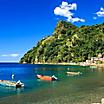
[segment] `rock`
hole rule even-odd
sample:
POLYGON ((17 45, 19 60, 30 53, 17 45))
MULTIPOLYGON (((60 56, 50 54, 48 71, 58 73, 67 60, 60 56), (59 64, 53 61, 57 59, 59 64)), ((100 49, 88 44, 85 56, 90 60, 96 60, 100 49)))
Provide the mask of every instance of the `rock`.
POLYGON ((104 98, 101 99, 101 104, 104 104, 104 98))

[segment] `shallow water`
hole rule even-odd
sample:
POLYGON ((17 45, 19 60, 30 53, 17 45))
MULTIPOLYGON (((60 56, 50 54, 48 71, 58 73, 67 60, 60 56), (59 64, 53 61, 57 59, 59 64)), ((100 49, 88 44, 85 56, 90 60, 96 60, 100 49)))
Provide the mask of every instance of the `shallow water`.
POLYGON ((0 79, 4 79, 11 80, 11 75, 14 74, 15 74, 15 80, 21 80, 25 85, 25 87, 21 89, 10 88, 6 88, 2 86, 0 86, 0 104, 90 104, 93 102, 100 102, 100 100, 103 96, 104 98, 104 69, 92 69, 88 67, 75 66, 71 66, 51 65, 38 65, 20 64, 0 64, 0 79), (58 77, 59 79, 58 81, 50 82, 43 81, 37 80, 36 75, 37 74, 50 75, 54 75, 58 77), (68 71, 74 71, 78 72, 78 71, 82 72, 82 75, 76 76, 67 76, 66 72, 68 71))

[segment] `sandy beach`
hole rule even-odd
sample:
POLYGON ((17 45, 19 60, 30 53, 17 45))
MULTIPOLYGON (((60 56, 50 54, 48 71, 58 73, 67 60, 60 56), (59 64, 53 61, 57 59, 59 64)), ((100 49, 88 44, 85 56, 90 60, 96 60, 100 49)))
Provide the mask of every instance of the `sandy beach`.
POLYGON ((104 68, 104 64, 97 64, 95 65, 99 68, 104 68))

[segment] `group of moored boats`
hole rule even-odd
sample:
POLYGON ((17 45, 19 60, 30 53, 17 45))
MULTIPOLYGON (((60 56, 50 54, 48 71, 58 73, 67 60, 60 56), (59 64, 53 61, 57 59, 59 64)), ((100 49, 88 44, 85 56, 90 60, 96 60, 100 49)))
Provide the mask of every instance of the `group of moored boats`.
MULTIPOLYGON (((45 81, 55 81, 59 79, 57 77, 53 75, 54 76, 49 76, 41 75, 37 74, 37 78, 45 81)), ((83 73, 79 72, 68 72, 70 71, 66 72, 68 76, 69 75, 73 76, 77 75, 81 75, 83 73)))
MULTIPOLYGON (((14 87, 19 88, 24 87, 24 83, 22 83, 19 79, 16 83, 16 81, 4 80, 0 80, 0 84, 1 86, 10 87, 14 87)), ((59 79, 54 75, 52 76, 49 76, 37 74, 36 77, 41 80, 48 81, 55 81, 59 79)), ((67 74, 70 75, 79 75, 83 73, 79 72, 69 72, 68 70, 67 74)))

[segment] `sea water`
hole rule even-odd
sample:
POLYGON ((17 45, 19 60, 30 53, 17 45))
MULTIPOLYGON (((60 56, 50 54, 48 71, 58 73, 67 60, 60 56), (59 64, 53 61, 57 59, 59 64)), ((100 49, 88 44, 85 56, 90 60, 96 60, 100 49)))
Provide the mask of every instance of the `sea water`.
POLYGON ((0 104, 90 104, 93 102, 99 102, 102 97, 104 97, 104 69, 100 69, 87 67, 78 66, 58 65, 36 65, 28 64, 8 63, 1 63, 0 66, 0 80, 12 80, 12 74, 14 74, 14 81, 16 81, 21 80, 25 85, 25 87, 20 89, 17 89, 12 87, 8 87, 0 86, 0 104), (58 79, 58 81, 54 81, 52 82, 48 81, 44 81, 38 80, 36 76, 37 74, 48 75, 50 76, 55 75, 58 79), (67 75, 66 71, 77 72, 81 72, 82 74, 74 76, 67 75), (13 99, 17 99, 13 101, 13 99))

